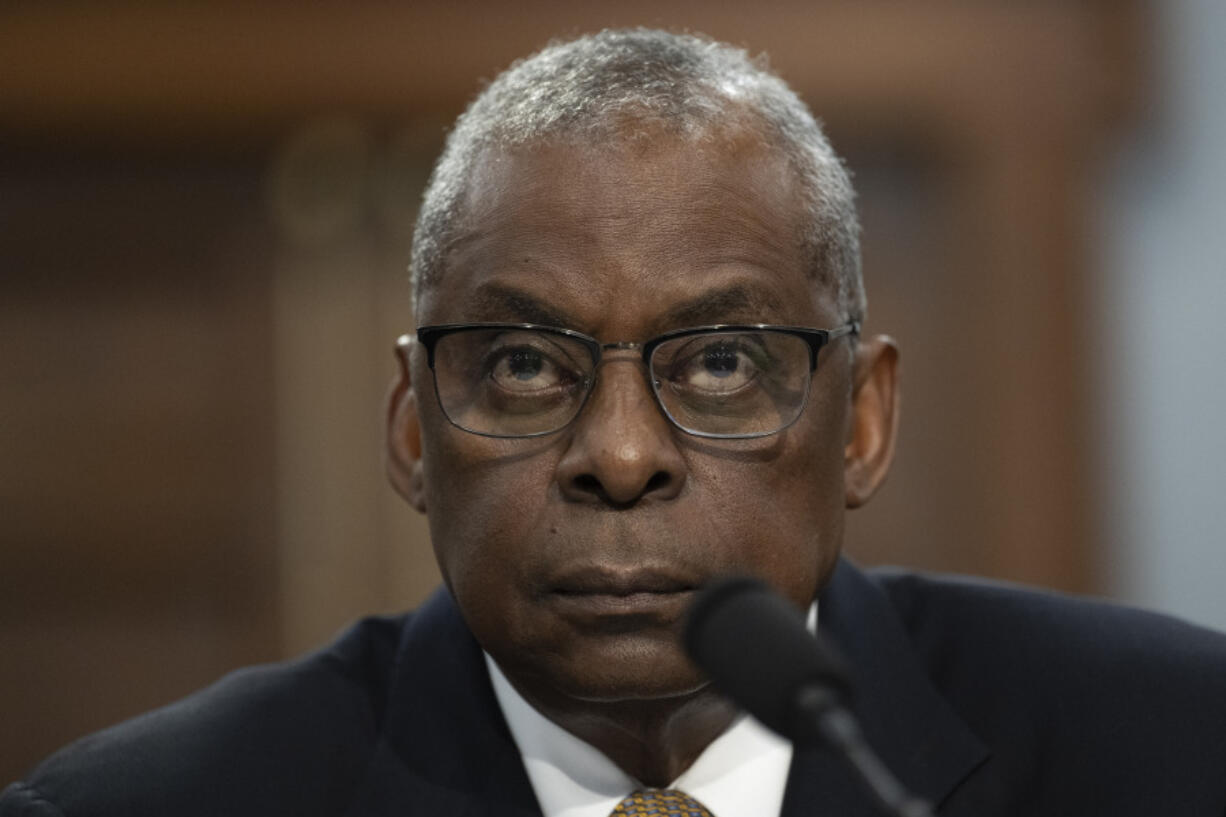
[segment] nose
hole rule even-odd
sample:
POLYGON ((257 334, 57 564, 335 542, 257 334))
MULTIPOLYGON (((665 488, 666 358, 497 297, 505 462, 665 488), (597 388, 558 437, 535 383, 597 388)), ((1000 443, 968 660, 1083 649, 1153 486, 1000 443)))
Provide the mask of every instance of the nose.
POLYGON ((594 390, 572 428, 569 446, 557 467, 557 479, 563 495, 570 500, 625 507, 650 499, 667 500, 679 495, 686 478, 686 463, 676 444, 675 431, 656 403, 637 360, 630 357, 604 360, 594 390))

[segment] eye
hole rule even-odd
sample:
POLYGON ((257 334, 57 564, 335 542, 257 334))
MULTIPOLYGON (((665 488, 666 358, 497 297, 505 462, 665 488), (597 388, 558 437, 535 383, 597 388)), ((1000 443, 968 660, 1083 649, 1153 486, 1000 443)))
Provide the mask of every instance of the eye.
POLYGON ((759 362, 761 355, 755 354, 756 348, 744 336, 729 336, 703 339, 689 343, 675 355, 669 368, 669 380, 676 388, 709 393, 732 393, 750 385, 760 374, 759 362))
POLYGON ((740 358, 736 350, 728 344, 720 344, 708 348, 704 351, 702 364, 704 372, 716 378, 726 378, 735 374, 740 366, 740 358))
POLYGON ((562 349, 539 338, 511 338, 498 340, 489 351, 484 368, 493 384, 508 392, 522 394, 534 393, 572 384, 581 378, 571 357, 562 349))
POLYGON ((529 381, 540 375, 547 364, 544 358, 539 352, 529 349, 516 349, 507 353, 499 362, 494 374, 496 379, 504 379, 508 377, 518 381, 529 381))

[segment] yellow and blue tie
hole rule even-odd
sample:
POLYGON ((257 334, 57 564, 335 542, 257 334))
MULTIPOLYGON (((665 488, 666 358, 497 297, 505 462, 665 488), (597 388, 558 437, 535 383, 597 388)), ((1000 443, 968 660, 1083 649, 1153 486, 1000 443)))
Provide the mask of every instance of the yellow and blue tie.
POLYGON ((616 806, 609 817, 616 817, 620 815, 650 815, 654 817, 712 817, 711 813, 698 801, 681 791, 669 789, 646 789, 633 792, 616 806))

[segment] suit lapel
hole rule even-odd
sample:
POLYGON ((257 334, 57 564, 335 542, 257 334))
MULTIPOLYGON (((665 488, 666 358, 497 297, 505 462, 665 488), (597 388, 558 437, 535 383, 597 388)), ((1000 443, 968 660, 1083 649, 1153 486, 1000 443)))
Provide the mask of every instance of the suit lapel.
POLYGON ((540 812, 518 752, 492 692, 480 649, 446 590, 439 590, 409 621, 399 647, 382 735, 370 762, 365 779, 348 812, 355 817, 405 817, 416 814, 463 815, 467 817, 539 817, 540 812))
MULTIPOLYGON (((931 684, 893 607, 879 586, 847 561, 842 561, 820 599, 819 616, 821 633, 836 644, 852 667, 853 694, 852 707, 871 746, 907 788, 937 806, 989 756, 987 750, 931 684)), ((809 817, 826 814, 836 817, 879 817, 880 812, 844 761, 823 748, 799 750, 794 757, 782 817, 809 817)))

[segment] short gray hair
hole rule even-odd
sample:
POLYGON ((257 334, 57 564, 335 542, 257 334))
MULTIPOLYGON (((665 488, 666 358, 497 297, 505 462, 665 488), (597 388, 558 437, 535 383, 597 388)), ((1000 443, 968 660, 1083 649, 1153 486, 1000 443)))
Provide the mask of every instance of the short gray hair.
POLYGON ((567 137, 598 141, 624 138, 618 127, 629 117, 640 122, 645 120, 678 135, 702 138, 727 126, 731 115, 748 116, 797 173, 808 217, 803 240, 811 256, 811 274, 820 282, 833 288, 843 319, 862 320, 866 306, 859 251, 859 227, 849 175, 807 107, 761 58, 752 60, 743 50, 699 36, 644 29, 608 30, 568 42, 555 43, 510 67, 485 88, 458 119, 433 170, 417 220, 410 265, 414 301, 442 275, 447 248, 463 215, 462 205, 475 164, 484 150, 519 146, 538 140, 567 137))

